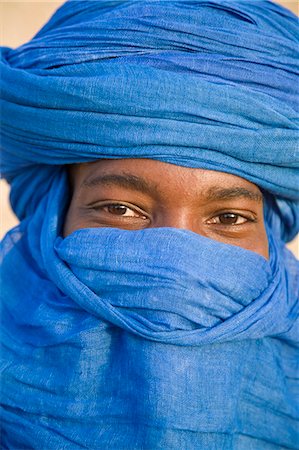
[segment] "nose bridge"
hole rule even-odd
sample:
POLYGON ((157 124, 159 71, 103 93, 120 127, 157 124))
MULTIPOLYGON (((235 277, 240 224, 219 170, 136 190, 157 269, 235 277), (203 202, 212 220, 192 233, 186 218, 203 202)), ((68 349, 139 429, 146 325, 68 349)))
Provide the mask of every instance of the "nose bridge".
POLYGON ((198 221, 196 219, 189 209, 178 206, 174 209, 163 210, 158 213, 153 223, 153 227, 169 227, 189 230, 198 233, 200 233, 198 221))

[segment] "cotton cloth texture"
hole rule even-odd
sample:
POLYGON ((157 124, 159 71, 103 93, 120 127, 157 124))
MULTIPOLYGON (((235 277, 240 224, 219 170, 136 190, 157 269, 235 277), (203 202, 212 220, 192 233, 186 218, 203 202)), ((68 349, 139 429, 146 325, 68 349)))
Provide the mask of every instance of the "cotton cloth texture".
POLYGON ((2 173, 12 186, 11 203, 21 222, 2 242, 2 415, 4 448, 67 449, 256 449, 299 448, 298 367, 298 310, 299 300, 298 263, 283 244, 299 231, 298 146, 298 27, 295 15, 268 1, 163 1, 70 1, 61 7, 33 40, 17 49, 2 48, 2 173), (63 240, 61 232, 69 195, 65 164, 93 161, 101 158, 149 158, 188 167, 217 170, 238 175, 258 185, 265 193, 265 220, 269 242, 269 260, 248 250, 207 239, 188 231, 166 228, 130 231, 107 228, 78 230, 63 240))

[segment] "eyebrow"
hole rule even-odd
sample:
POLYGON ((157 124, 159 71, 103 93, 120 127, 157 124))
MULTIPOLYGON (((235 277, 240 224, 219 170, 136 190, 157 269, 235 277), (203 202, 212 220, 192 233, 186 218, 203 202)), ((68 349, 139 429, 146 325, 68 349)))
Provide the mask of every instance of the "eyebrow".
POLYGON ((148 182, 142 178, 131 174, 122 173, 124 174, 111 174, 101 175, 90 178, 88 178, 82 182, 81 187, 85 187, 90 188, 97 186, 110 185, 115 185, 125 189, 136 190, 148 194, 158 193, 158 189, 156 185, 148 182))
POLYGON ((263 198, 262 193, 257 191, 253 191, 243 187, 234 186, 230 188, 225 188, 213 187, 208 190, 207 195, 207 199, 211 201, 222 200, 228 200, 238 198, 243 198, 259 202, 262 202, 263 198))
MULTIPOLYGON (((157 185, 149 182, 142 178, 129 173, 124 173, 120 174, 105 174, 87 178, 87 179, 82 182, 81 187, 92 188, 96 186, 107 186, 112 185, 127 189, 138 191, 151 195, 154 193, 157 194, 159 190, 157 185)), ((218 186, 210 187, 205 194, 207 201, 216 201, 223 200, 223 201, 232 199, 243 198, 254 201, 261 202, 263 199, 262 193, 258 191, 254 191, 240 186, 233 186, 229 188, 222 188, 218 186)))

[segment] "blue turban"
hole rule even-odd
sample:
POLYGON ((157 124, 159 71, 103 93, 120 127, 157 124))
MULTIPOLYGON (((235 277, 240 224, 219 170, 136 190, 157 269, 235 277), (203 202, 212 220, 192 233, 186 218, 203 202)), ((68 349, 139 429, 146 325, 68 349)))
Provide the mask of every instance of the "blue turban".
POLYGON ((284 246, 299 230, 298 75, 298 27, 296 17, 280 6, 267 1, 183 0, 99 0, 66 2, 30 42, 16 49, 3 48, 1 61, 2 113, 2 173, 11 185, 11 204, 22 222, 2 241, 2 322, 3 326, 2 415, 4 448, 69 449, 251 449, 298 448, 298 344, 299 275, 297 261, 284 246), (69 196, 65 165, 96 160, 102 158, 148 158, 188 167, 209 169, 234 174, 257 184, 265 194, 265 220, 269 244, 269 260, 242 248, 217 242, 187 231, 168 228, 128 231, 109 228, 78 230, 64 239, 60 235, 69 196))

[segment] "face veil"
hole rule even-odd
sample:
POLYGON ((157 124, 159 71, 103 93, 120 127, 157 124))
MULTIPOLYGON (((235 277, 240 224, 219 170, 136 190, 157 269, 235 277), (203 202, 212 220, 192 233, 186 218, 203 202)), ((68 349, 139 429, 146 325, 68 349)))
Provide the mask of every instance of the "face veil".
POLYGON ((15 50, 2 48, 2 172, 12 186, 11 202, 22 222, 2 242, 3 392, 3 441, 5 447, 138 449, 143 448, 295 448, 298 444, 298 412, 295 399, 296 392, 298 333, 298 263, 283 245, 298 232, 297 82, 297 22, 291 13, 270 2, 191 1, 68 1, 30 42, 15 50), (78 230, 63 240, 61 233, 68 195, 65 165, 104 158, 149 158, 184 166, 216 170, 238 175, 258 185, 265 193, 265 219, 269 244, 269 260, 247 250, 216 242, 187 231, 169 228, 129 231, 108 228, 78 230))

